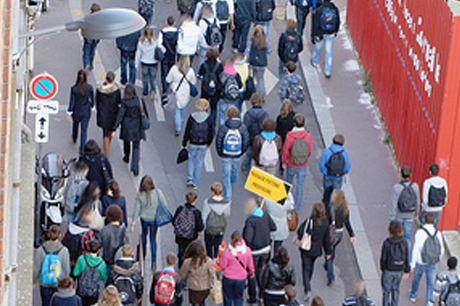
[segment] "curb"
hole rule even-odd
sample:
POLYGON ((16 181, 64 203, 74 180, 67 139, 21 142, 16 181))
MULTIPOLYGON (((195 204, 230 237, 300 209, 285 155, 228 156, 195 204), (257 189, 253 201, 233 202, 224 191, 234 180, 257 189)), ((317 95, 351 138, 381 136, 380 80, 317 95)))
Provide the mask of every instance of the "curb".
MULTIPOLYGON (((365 282, 368 295, 379 305, 382 295, 380 281, 380 277, 376 263, 374 260, 372 251, 360 213, 358 203, 354 191, 351 180, 346 180, 343 189, 348 200, 351 221, 355 232, 357 242, 352 246, 361 277, 365 282)), ((318 122, 321 136, 325 147, 330 145, 333 137, 337 132, 330 110, 330 98, 325 95, 318 74, 318 70, 310 65, 310 51, 299 53, 299 61, 301 69, 307 85, 307 90, 310 96, 315 114, 318 122)), ((295 20, 295 7, 288 4, 286 7, 286 18, 291 18, 295 20)), ((310 49, 305 46, 304 51, 310 49)))

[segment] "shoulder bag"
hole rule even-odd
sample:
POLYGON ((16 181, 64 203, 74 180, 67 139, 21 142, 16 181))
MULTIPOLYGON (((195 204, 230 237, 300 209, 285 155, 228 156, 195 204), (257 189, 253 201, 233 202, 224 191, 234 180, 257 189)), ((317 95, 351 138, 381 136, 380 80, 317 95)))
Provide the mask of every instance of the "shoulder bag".
POLYGON ((112 177, 109 172, 107 167, 106 162, 102 155, 100 157, 102 171, 102 175, 104 180, 104 185, 107 186, 108 184, 112 179, 112 177))
POLYGON ((295 209, 291 212, 288 212, 286 217, 287 219, 287 220, 289 231, 293 232, 296 231, 298 224, 299 219, 297 213, 295 209))
POLYGON ((313 219, 307 218, 305 226, 305 230, 301 238, 300 240, 298 236, 298 234, 294 235, 293 243, 302 250, 305 251, 309 251, 311 248, 311 233, 309 232, 311 228, 312 223, 313 219))
POLYGON ((336 225, 335 212, 334 208, 331 207, 331 216, 332 222, 329 226, 330 240, 332 245, 333 245, 337 242, 338 236, 336 230, 336 225))
POLYGON ((156 191, 158 206, 156 215, 155 220, 157 226, 160 227, 167 224, 171 222, 173 217, 171 213, 162 203, 159 196, 159 193, 160 192, 156 191))
MULTIPOLYGON (((189 81, 186 77, 186 75, 190 69, 184 74, 183 75, 183 79, 184 77, 187 81, 189 85, 190 89, 190 96, 192 97, 196 97, 198 95, 198 91, 196 86, 189 81)), ((178 88, 180 85, 179 83, 179 85, 178 88)), ((182 83, 182 80, 181 81, 182 83)))
POLYGON ((98 207, 97 202, 93 202, 92 205, 92 210, 93 214, 92 215, 92 219, 89 225, 90 228, 94 230, 99 232, 102 228, 104 226, 104 222, 103 218, 100 213, 98 207))
POLYGON ((141 115, 141 127, 143 130, 147 130, 150 128, 150 124, 149 119, 146 114, 144 109, 143 104, 140 98, 138 97, 140 107, 141 115))

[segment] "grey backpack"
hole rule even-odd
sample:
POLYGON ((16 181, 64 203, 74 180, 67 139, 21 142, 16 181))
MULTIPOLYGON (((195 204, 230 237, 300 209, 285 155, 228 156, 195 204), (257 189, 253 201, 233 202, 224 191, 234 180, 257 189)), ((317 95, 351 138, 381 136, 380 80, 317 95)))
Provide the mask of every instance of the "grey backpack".
POLYGON ((427 235, 427 237, 423 245, 421 252, 422 262, 425 264, 435 264, 439 262, 441 253, 441 245, 439 240, 437 236, 438 231, 436 230, 434 234, 432 236, 430 233, 427 229, 422 226, 421 229, 425 231, 427 235))

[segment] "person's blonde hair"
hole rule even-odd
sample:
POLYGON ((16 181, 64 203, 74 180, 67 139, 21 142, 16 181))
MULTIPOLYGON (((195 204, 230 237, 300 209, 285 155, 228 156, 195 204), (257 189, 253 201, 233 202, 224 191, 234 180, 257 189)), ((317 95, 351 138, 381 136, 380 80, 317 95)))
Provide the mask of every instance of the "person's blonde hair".
POLYGON ((154 35, 153 27, 152 29, 150 26, 146 26, 146 27, 144 30, 143 35, 138 39, 142 42, 148 41, 149 44, 152 44, 152 41, 156 41, 156 37, 154 35))
POLYGON ((222 195, 223 191, 223 187, 221 183, 219 182, 213 182, 210 187, 211 192, 216 195, 218 196, 222 195))
POLYGON ((121 252, 123 257, 127 258, 128 257, 132 257, 133 255, 133 248, 130 244, 126 244, 122 246, 122 250, 121 252))
POLYGON ((186 74, 188 70, 190 67, 190 57, 186 55, 181 55, 179 59, 177 65, 178 69, 182 74, 186 74))
POLYGON ((209 103, 207 99, 201 98, 199 99, 198 99, 195 106, 198 111, 206 111, 208 109, 209 103))
POLYGON ((283 101, 279 111, 279 116, 283 117, 281 118, 286 118, 294 109, 292 102, 288 99, 284 99, 284 101, 283 101))
POLYGON ((121 300, 119 296, 119 292, 117 288, 113 285, 108 285, 103 292, 102 296, 97 305, 100 306, 121 306, 122 304, 121 300))
POLYGON ((289 18, 286 22, 286 29, 290 31, 294 31, 296 28, 297 24, 295 20, 291 18, 289 18))

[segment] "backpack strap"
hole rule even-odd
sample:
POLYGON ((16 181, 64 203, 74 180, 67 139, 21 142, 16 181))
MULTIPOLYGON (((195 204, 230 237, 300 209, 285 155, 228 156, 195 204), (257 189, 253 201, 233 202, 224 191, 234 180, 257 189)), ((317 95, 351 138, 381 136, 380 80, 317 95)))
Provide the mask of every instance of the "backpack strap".
POLYGON ((419 227, 426 232, 429 237, 435 237, 437 234, 437 230, 435 230, 435 232, 432 236, 430 233, 424 226, 419 227))

